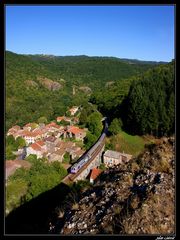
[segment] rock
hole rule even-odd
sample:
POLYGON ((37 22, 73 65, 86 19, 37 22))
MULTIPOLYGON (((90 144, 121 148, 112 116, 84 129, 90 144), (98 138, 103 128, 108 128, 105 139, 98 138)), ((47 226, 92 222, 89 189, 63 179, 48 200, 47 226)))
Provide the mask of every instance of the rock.
POLYGON ((90 94, 92 92, 91 88, 86 86, 81 86, 83 87, 79 87, 79 89, 88 94, 90 94))
POLYGON ((41 77, 37 77, 37 79, 41 84, 42 85, 46 88, 53 91, 58 90, 63 87, 62 86, 60 83, 53 81, 50 79, 41 77))

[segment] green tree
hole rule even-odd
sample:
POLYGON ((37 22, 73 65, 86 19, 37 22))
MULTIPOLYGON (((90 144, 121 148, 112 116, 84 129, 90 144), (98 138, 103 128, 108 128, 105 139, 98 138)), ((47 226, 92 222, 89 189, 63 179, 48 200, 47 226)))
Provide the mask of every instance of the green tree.
POLYGON ((15 139, 12 135, 8 136, 6 138, 6 160, 13 160, 17 157, 15 156, 17 155, 13 154, 13 151, 17 151, 18 147, 15 139))
POLYGON ((70 155, 67 151, 64 155, 63 159, 63 163, 69 163, 71 159, 70 155))
POLYGON ((90 132, 88 131, 84 141, 85 147, 87 149, 88 149, 97 141, 97 137, 90 132))
POLYGON ((131 132, 131 134, 153 134, 157 136, 160 136, 172 134, 174 131, 174 117, 175 119, 174 111, 175 107, 174 96, 175 89, 174 88, 174 70, 173 63, 168 63, 170 64, 160 66, 148 71, 143 75, 142 75, 138 81, 134 81, 131 86, 128 95, 124 100, 120 107, 121 109, 121 116, 124 124, 127 131, 131 132))
POLYGON ((11 146, 6 146, 6 156, 5 154, 6 160, 14 160, 16 157, 17 156, 13 154, 12 151, 13 151, 11 146))
POLYGON ((11 135, 10 135, 6 137, 6 144, 9 145, 15 145, 15 138, 11 135))
POLYGON ((42 123, 47 124, 48 121, 46 117, 44 116, 40 117, 37 121, 38 123, 42 123))
POLYGON ((85 125, 86 126, 88 119, 87 113, 86 109, 83 108, 80 115, 79 121, 81 125, 85 125))
POLYGON ((16 140, 16 144, 17 148, 21 148, 25 146, 26 146, 26 142, 22 137, 18 137, 16 140))
POLYGON ((102 121, 101 122, 102 116, 99 112, 94 112, 88 117, 88 121, 87 125, 90 132, 97 137, 99 137, 103 128, 102 121))
POLYGON ((106 167, 104 163, 101 163, 99 167, 99 169, 104 170, 102 171, 106 170, 106 167))
POLYGON ((114 118, 110 125, 108 131, 109 129, 109 132, 113 135, 115 135, 119 133, 120 131, 121 133, 122 125, 122 120, 120 119, 115 118, 115 120, 114 118))

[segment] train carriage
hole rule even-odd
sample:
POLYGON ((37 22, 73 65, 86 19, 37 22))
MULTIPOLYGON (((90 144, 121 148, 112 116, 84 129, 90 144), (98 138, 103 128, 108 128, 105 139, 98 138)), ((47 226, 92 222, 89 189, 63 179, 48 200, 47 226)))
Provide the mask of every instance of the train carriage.
POLYGON ((102 134, 98 140, 89 150, 82 158, 82 159, 73 165, 70 170, 71 173, 77 173, 89 160, 90 158, 91 160, 92 155, 99 146, 104 144, 104 142, 106 135, 108 127, 108 125, 106 121, 105 120, 105 124, 104 129, 102 134))

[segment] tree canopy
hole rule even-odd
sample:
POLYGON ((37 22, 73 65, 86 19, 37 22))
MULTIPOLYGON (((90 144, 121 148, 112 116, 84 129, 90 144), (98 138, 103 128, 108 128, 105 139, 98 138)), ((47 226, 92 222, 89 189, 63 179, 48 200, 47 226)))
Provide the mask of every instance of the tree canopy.
POLYGON ((168 135, 174 133, 175 119, 175 90, 174 67, 174 63, 172 62, 167 65, 158 67, 152 70, 150 70, 143 75, 138 81, 134 81, 131 86, 128 95, 124 100, 121 106, 121 116, 123 120, 125 127, 129 131, 134 134, 153 134, 159 136, 168 135))

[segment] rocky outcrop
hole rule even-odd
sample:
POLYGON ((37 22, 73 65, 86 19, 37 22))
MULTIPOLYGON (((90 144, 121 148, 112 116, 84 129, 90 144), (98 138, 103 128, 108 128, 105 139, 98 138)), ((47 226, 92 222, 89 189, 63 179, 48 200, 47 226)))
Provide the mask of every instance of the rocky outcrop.
POLYGON ((175 193, 174 189, 175 185, 174 174, 174 138, 162 138, 159 143, 151 146, 140 156, 129 161, 131 162, 107 170, 100 176, 96 184, 82 193, 70 207, 64 209, 64 214, 58 219, 53 228, 53 232, 64 234, 159 234, 173 234, 175 226, 175 193), (167 163, 162 166, 162 161, 167 163))
POLYGON ((30 89, 28 88, 32 87, 37 89, 38 88, 38 84, 34 81, 30 80, 27 80, 25 83, 27 88, 30 89))
POLYGON ((37 79, 40 83, 42 85, 46 88, 53 91, 58 90, 63 87, 62 86, 60 83, 59 83, 51 80, 51 79, 40 77, 37 78, 37 79))
POLYGON ((92 92, 91 88, 86 86, 81 86, 83 87, 79 87, 80 90, 87 94, 90 94, 92 92))

